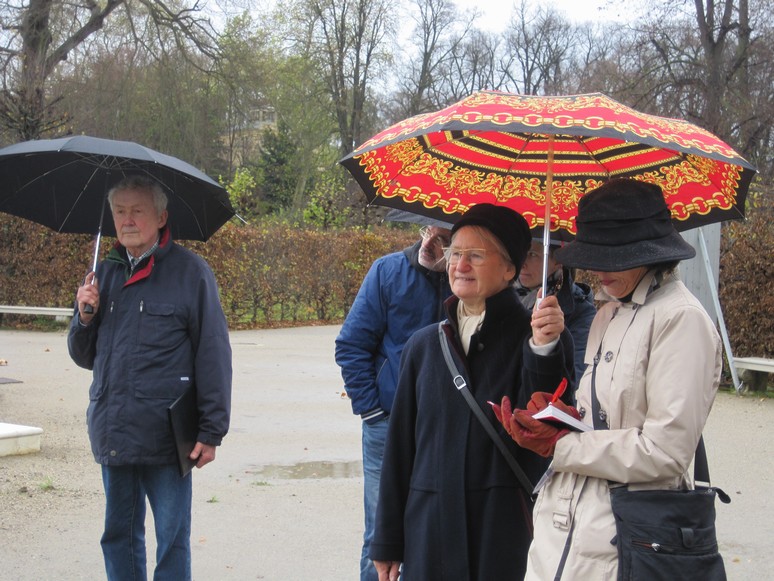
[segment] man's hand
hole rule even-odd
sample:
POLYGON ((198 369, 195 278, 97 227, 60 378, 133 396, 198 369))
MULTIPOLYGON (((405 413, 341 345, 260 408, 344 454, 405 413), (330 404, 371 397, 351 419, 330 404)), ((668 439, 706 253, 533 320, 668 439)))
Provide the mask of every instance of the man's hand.
POLYGON ((78 305, 80 321, 85 325, 89 324, 99 309, 99 289, 94 272, 90 272, 86 277, 83 285, 78 288, 76 298, 78 305), (91 313, 84 312, 86 305, 90 305, 93 310, 91 313))
POLYGON ((192 460, 197 460, 196 467, 201 468, 215 459, 216 453, 216 446, 209 445, 197 442, 189 457, 192 460))

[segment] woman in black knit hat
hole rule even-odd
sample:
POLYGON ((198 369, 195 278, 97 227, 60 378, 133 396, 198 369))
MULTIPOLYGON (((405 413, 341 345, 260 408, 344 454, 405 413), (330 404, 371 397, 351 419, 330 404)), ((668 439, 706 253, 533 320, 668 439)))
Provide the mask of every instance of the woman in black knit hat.
POLYGON ((450 285, 454 294, 446 303, 447 322, 420 330, 405 345, 397 391, 389 423, 375 527, 370 553, 382 581, 395 581, 400 571, 402 581, 509 581, 521 581, 526 567, 526 556, 531 537, 531 500, 524 487, 531 489, 548 464, 542 457, 516 445, 497 422, 487 402, 507 394, 519 405, 526 405, 535 390, 552 390, 573 372, 572 341, 564 328, 562 312, 554 296, 546 298, 532 314, 523 307, 512 287, 532 241, 525 218, 510 209, 480 203, 469 210, 453 227, 451 243, 445 251, 450 285), (523 485, 456 386, 444 357, 441 340, 448 346, 452 359, 480 408, 525 474, 523 485))

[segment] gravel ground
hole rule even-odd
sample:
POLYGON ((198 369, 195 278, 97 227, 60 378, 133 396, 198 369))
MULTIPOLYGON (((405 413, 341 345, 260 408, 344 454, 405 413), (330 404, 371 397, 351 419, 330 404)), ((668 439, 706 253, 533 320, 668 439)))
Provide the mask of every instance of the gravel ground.
MULTIPOLYGON (((194 579, 205 581, 265 579, 281 581, 357 579, 362 515, 359 421, 352 416, 333 357, 333 343, 338 326, 232 332, 235 368, 232 428, 214 463, 195 473, 192 544, 194 579)), ((99 468, 91 458, 85 428, 85 412, 90 372, 77 368, 67 356, 64 332, 0 331, 1 376, 22 381, 0 385, 0 421, 44 428, 41 453, 0 458, 0 581, 89 580, 104 578, 99 542, 103 505, 99 468)), ((774 472, 769 453, 774 433, 774 400, 720 393, 705 433, 713 482, 731 495, 732 505, 717 504, 719 540, 731 581, 769 579, 774 565, 770 539, 774 537, 774 510, 769 492, 774 472)), ((152 519, 148 519, 150 544, 152 550, 152 519)))

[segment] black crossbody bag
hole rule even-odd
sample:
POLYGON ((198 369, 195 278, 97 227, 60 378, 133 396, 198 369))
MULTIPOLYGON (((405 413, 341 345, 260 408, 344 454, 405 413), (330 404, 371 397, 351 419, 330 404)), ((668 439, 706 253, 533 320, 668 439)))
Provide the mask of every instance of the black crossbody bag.
MULTIPOLYGON (((710 486, 709 472, 703 438, 700 438, 694 461, 694 480, 708 485, 696 485, 695 490, 629 490, 627 486, 611 483, 610 498, 617 531, 615 541, 618 553, 618 581, 627 581, 636 579, 661 580, 692 579, 704 581, 726 581, 726 575, 723 560, 718 550, 715 525, 715 496, 725 503, 731 502, 729 496, 720 489, 710 486)), ((609 429, 597 398, 595 380, 596 368, 600 355, 599 350, 594 360, 591 388, 593 422, 595 430, 609 429)))

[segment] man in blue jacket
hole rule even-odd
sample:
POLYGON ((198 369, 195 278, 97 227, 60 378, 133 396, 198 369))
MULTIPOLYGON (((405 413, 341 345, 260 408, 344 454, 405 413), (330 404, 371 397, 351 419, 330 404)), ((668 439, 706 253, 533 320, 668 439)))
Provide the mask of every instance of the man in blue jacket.
POLYGON ((158 549, 154 580, 191 580, 190 538, 192 485, 190 473, 181 478, 167 412, 168 406, 194 384, 199 414, 198 438, 190 457, 199 469, 212 461, 229 425, 232 370, 228 331, 214 276, 204 259, 173 243, 167 223, 167 198, 159 183, 142 176, 129 176, 111 189, 108 196, 118 240, 111 252, 77 291, 77 309, 69 330, 68 349, 75 364, 93 371, 87 415, 88 430, 94 459, 101 465, 106 502, 105 526, 101 542, 108 580, 146 579, 145 526, 146 497, 153 512, 158 549))
POLYGON ((362 581, 375 581, 379 578, 368 555, 368 549, 372 538, 387 425, 396 389, 400 358, 405 343, 416 330, 443 319, 443 302, 451 293, 446 275, 442 248, 450 244, 450 230, 439 226, 426 226, 421 229, 422 239, 403 251, 383 256, 375 261, 366 276, 336 340, 335 359, 341 369, 346 391, 351 400, 353 413, 361 416, 364 481, 365 530, 360 565, 362 581))

